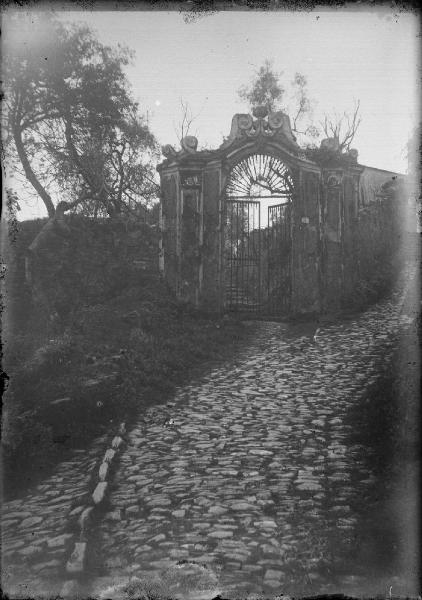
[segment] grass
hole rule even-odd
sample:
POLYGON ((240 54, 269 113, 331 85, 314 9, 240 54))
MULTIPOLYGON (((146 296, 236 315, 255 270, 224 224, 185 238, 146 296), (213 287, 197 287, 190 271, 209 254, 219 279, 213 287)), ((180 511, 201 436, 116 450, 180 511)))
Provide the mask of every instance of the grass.
POLYGON ((213 362, 227 359, 247 333, 240 321, 203 314, 191 308, 178 304, 156 273, 145 271, 139 278, 137 285, 130 285, 106 301, 83 305, 74 310, 66 321, 47 333, 42 326, 16 336, 6 349, 4 362, 11 382, 4 398, 3 441, 4 487, 7 496, 16 496, 29 485, 46 476, 71 448, 86 446, 93 437, 113 428, 113 424, 123 419, 130 419, 150 405, 163 403, 178 386, 213 362))

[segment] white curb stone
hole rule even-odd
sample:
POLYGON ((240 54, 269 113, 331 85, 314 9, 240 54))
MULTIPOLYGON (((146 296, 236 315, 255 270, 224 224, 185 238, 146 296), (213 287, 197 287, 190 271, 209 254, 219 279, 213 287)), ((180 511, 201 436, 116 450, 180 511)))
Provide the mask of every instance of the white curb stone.
POLYGON ((110 463, 113 459, 116 453, 114 450, 110 449, 108 449, 105 454, 104 458, 104 462, 106 462, 110 463))
MULTIPOLYGON (((80 514, 78 521, 80 529, 80 540, 84 540, 86 535, 89 523, 92 518, 94 509, 104 500, 108 486, 107 477, 109 473, 110 464, 124 440, 119 436, 115 436, 111 443, 112 448, 107 449, 98 471, 98 481, 92 495, 93 506, 81 506, 76 508, 71 511, 70 516, 76 516, 80 514)), ((79 576, 84 572, 87 548, 87 540, 76 542, 72 553, 66 564, 66 572, 72 574, 79 576)), ((79 586, 77 578, 65 582, 61 591, 61 596, 65 598, 75 598, 78 596, 79 586)), ((64 535, 50 541, 49 545, 63 545, 70 536, 64 535)), ((118 432, 123 435, 126 430, 125 423, 121 423, 118 432)), ((35 524, 34 518, 29 518, 22 522, 26 525, 35 524)), ((25 549, 26 553, 34 552, 31 546, 29 550, 25 549)), ((110 513, 116 516, 117 517, 116 513, 110 513)))
POLYGON ((74 550, 66 566, 66 571, 69 573, 82 573, 84 569, 86 554, 87 542, 76 542, 75 545, 74 550))
POLYGON ((102 502, 104 498, 107 487, 108 487, 108 483, 103 481, 98 483, 92 495, 93 500, 95 504, 98 504, 102 502))
POLYGON ((99 475, 100 481, 105 481, 106 478, 108 473, 109 467, 109 463, 105 462, 103 462, 100 466, 99 471, 99 475))

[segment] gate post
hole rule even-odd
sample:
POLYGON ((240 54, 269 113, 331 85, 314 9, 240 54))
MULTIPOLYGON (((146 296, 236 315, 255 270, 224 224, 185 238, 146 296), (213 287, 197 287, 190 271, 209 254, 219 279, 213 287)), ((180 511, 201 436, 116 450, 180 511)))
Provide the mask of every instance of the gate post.
POLYGON ((199 306, 202 281, 201 251, 203 231, 203 217, 202 164, 192 159, 193 151, 191 145, 195 146, 194 138, 184 138, 183 143, 183 150, 178 153, 170 146, 163 147, 162 152, 167 157, 165 161, 157 167, 161 179, 160 218, 161 238, 159 259, 160 271, 169 286, 180 300, 199 306))
POLYGON ((221 187, 221 161, 213 161, 203 170, 203 239, 202 250, 203 278, 200 302, 202 307, 211 312, 219 312, 223 309, 222 274, 222 232, 224 231, 222 210, 221 187))
POLYGON ((323 308, 325 312, 340 310, 348 301, 350 296, 353 292, 357 276, 357 253, 355 232, 358 225, 357 221, 359 180, 363 168, 356 164, 352 164, 333 168, 326 167, 323 171, 323 194, 324 198, 323 227, 323 308))
POLYGON ((293 219, 292 242, 293 249, 292 272, 292 304, 291 308, 293 313, 318 313, 321 309, 320 277, 321 263, 320 230, 320 182, 321 174, 319 168, 306 165, 299 168, 297 178, 297 189, 294 195, 293 206, 293 219))
POLYGON ((180 300, 212 312, 221 311, 223 299, 221 288, 221 232, 223 228, 221 212, 221 161, 216 159, 210 151, 196 152, 197 139, 190 136, 182 140, 182 150, 177 152, 170 146, 163 147, 162 151, 167 159, 157 167, 161 182, 161 221, 160 270, 165 280, 180 300))

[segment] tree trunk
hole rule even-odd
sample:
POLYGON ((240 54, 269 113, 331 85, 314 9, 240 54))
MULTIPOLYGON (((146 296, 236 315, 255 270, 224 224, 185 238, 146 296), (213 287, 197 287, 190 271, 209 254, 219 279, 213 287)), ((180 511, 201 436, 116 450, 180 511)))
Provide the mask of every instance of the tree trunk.
POLYGON ((54 217, 55 213, 55 208, 51 197, 47 192, 38 179, 31 166, 27 155, 22 137, 22 132, 19 126, 13 126, 13 133, 16 149, 27 179, 32 185, 43 201, 45 205, 50 218, 54 217))

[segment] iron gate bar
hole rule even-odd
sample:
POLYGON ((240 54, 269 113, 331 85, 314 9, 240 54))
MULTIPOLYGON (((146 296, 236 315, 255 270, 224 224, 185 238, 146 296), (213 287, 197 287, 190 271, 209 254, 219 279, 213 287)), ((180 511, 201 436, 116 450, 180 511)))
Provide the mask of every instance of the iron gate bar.
POLYGON ((254 194, 252 188, 254 185, 269 191, 268 197, 274 197, 278 194, 289 195, 293 192, 293 182, 288 169, 278 158, 265 154, 260 153, 254 154, 243 160, 233 167, 226 188, 226 193, 227 197, 265 197, 262 195, 254 194))
POLYGON ((281 194, 269 196, 253 196, 255 195, 247 196, 226 196, 227 201, 228 200, 244 200, 248 201, 254 198, 261 200, 275 200, 279 198, 289 198, 290 200, 291 194, 287 193, 285 195, 281 194))
POLYGON ((260 257, 261 253, 260 244, 260 204, 256 201, 248 201, 228 200, 227 220, 226 227, 228 238, 226 246, 226 299, 230 308, 241 307, 246 310, 258 310, 260 303, 260 280, 261 276, 260 265, 260 257))

